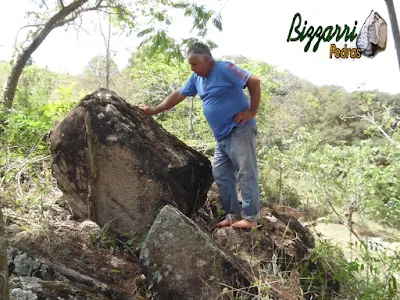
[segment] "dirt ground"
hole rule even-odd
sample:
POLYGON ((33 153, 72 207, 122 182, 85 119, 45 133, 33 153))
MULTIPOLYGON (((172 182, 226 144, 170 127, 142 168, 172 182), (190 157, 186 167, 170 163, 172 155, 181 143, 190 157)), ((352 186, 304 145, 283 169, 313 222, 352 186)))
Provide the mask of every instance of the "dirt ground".
MULTIPOLYGON (((82 226, 84 220, 74 220, 66 205, 53 200, 45 206, 35 206, 35 208, 17 209, 13 203, 2 208, 6 219, 6 232, 9 245, 25 251, 30 255, 48 260, 53 264, 62 266, 98 280, 126 293, 134 299, 145 299, 145 288, 141 280, 141 270, 138 259, 141 244, 143 237, 134 236, 129 239, 107 235, 107 228, 99 228, 90 224, 82 226)), ((342 246, 346 259, 354 259, 357 254, 350 250, 349 242, 355 242, 356 238, 351 235, 347 227, 343 224, 325 223, 320 219, 312 226, 306 225, 316 234, 322 234, 333 243, 342 246)), ((355 230, 358 235, 375 237, 379 236, 394 241, 400 241, 399 236, 396 232, 380 228, 364 229, 355 224, 355 230)))
POLYGON ((125 241, 116 237, 111 237, 105 234, 105 229, 98 228, 91 223, 83 223, 79 220, 73 220, 67 210, 54 204, 46 212, 44 216, 39 216, 31 212, 21 217, 21 212, 16 212, 10 208, 3 208, 3 212, 6 217, 6 233, 8 245, 19 250, 23 251, 42 262, 48 262, 55 266, 59 266, 66 269, 75 271, 83 275, 88 276, 128 295, 132 296, 140 294, 141 286, 137 284, 141 274, 140 266, 138 261, 137 244, 125 241))

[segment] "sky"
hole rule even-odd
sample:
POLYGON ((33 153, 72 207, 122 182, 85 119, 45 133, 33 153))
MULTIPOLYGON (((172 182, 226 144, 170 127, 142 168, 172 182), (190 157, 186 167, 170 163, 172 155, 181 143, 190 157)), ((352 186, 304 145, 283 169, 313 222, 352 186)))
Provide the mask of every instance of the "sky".
MULTIPOLYGON (((252 59, 260 60, 275 66, 280 70, 286 70, 317 85, 340 85, 350 92, 358 90, 374 90, 391 93, 400 93, 400 73, 386 4, 384 0, 340 0, 332 1, 310 0, 281 0, 277 1, 263 0, 197 0, 217 12, 221 12, 223 27, 222 33, 215 29, 210 30, 207 38, 213 40, 219 47, 213 51, 214 58, 226 55, 242 55, 252 59), (338 24, 343 29, 346 24, 352 29, 357 20, 356 32, 358 33, 371 10, 378 12, 387 23, 388 33, 386 50, 378 54, 373 58, 362 57, 358 59, 341 59, 329 58, 330 42, 321 42, 317 52, 312 52, 315 40, 308 51, 303 51, 307 41, 287 41, 292 22, 296 13, 300 13, 303 25, 307 21, 306 30, 311 26, 324 28, 338 24)), ((81 73, 91 58, 105 52, 104 43, 100 33, 90 30, 89 32, 60 29, 53 31, 33 55, 34 62, 41 66, 46 66, 55 71, 64 72, 75 75, 81 73)), ((23 15, 32 3, 28 0, 14 0, 0 2, 0 60, 10 60, 17 32, 21 26, 28 24, 23 15)), ((125 67, 132 51, 137 47, 139 40, 133 36, 113 36, 110 46, 116 54, 114 58, 120 68, 125 67)), ((190 35, 191 21, 175 14, 170 34, 176 38, 194 37, 190 35)), ((398 20, 400 15, 400 1, 394 0, 398 20)), ((346 42, 343 39, 335 43, 337 47, 342 48, 346 42)), ((355 47, 355 41, 347 41, 347 48, 355 47)), ((20 42, 24 37, 25 31, 21 31, 18 36, 20 42)), ((293 32, 292 37, 296 36, 293 32)))

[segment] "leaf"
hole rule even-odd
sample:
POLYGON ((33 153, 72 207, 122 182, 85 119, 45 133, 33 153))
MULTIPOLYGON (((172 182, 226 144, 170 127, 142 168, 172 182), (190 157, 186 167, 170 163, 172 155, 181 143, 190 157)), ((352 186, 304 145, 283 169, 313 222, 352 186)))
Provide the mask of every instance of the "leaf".
POLYGON ((153 32, 154 30, 154 28, 149 28, 145 29, 141 31, 136 35, 139 37, 143 37, 143 36, 153 32))
POLYGON ((113 273, 121 273, 121 270, 117 269, 114 269, 110 271, 113 273))
POLYGON ((219 18, 213 18, 212 21, 213 25, 218 29, 220 30, 218 31, 220 31, 224 30, 222 28, 222 24, 221 17, 217 17, 219 18))
POLYGON ((157 12, 154 16, 158 21, 163 22, 165 19, 165 12, 157 12))
POLYGON ((180 8, 178 9, 187 8, 189 5, 189 3, 185 3, 182 2, 178 3, 173 3, 171 6, 174 8, 180 8))
POLYGON ((162 276, 159 270, 157 270, 154 274, 154 278, 158 284, 162 279, 162 276))

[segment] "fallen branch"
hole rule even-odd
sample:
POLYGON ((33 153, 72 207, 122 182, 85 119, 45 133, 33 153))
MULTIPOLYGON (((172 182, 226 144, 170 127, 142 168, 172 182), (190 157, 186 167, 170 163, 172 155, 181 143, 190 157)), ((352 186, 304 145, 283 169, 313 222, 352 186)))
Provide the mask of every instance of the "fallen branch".
MULTIPOLYGON (((94 278, 84 274, 82 274, 72 269, 66 267, 62 265, 54 263, 43 257, 39 257, 41 258, 37 258, 37 261, 42 263, 46 265, 53 270, 66 277, 67 279, 77 283, 83 284, 94 288, 100 292, 115 295, 119 295, 122 293, 110 287, 106 284, 94 278)), ((125 299, 121 296, 122 297, 117 299, 125 299)))

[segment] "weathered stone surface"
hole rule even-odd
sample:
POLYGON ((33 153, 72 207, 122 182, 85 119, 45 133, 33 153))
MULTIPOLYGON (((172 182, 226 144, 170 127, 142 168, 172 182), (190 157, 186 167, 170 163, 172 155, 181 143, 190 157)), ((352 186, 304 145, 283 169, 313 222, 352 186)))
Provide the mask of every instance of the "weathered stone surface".
POLYGON ((68 300, 72 299, 77 300, 92 300, 111 299, 88 287, 83 285, 71 282, 53 281, 44 281, 39 278, 33 277, 14 277, 10 279, 10 300, 30 300, 49 299, 68 300))
POLYGON ((78 300, 91 299, 104 299, 127 300, 131 298, 125 291, 115 289, 113 285, 99 281, 61 265, 56 265, 51 262, 52 266, 44 263, 39 259, 13 247, 8 247, 7 254, 8 268, 10 271, 10 290, 9 294, 10 298, 15 300, 32 299, 74 299, 78 300))
POLYGON ((246 266, 221 250, 211 237, 195 223, 174 207, 167 205, 160 212, 150 230, 140 255, 140 260, 147 279, 152 284, 156 299, 192 300, 205 299, 203 300, 217 299, 224 287, 241 288, 249 287, 255 280, 249 272, 246 266))
POLYGON ((217 229, 214 235, 215 240, 222 248, 232 252, 242 259, 250 263, 254 270, 258 270, 261 264, 269 270, 270 274, 276 275, 278 272, 290 270, 298 263, 309 258, 310 253, 310 249, 314 248, 314 237, 299 222, 296 218, 290 215, 280 214, 271 209, 263 211, 262 217, 259 222, 260 226, 255 230, 238 230, 232 227, 228 227, 217 229))
POLYGON ((101 227, 110 223, 110 230, 120 233, 133 232, 143 232, 150 227, 162 206, 168 204, 173 205, 185 214, 189 216, 204 204, 208 190, 213 180, 210 161, 204 156, 165 131, 160 125, 138 108, 129 104, 113 92, 102 89, 87 96, 55 127, 50 137, 52 158, 52 171, 59 187, 67 197, 74 213, 81 218, 89 218, 97 222, 101 227))
POLYGON ((15 275, 22 276, 31 276, 33 272, 39 269, 41 264, 34 259, 30 257, 25 253, 17 255, 14 259, 15 271, 15 275))

